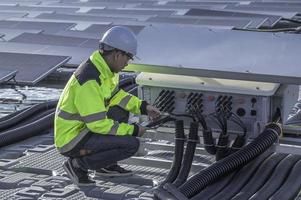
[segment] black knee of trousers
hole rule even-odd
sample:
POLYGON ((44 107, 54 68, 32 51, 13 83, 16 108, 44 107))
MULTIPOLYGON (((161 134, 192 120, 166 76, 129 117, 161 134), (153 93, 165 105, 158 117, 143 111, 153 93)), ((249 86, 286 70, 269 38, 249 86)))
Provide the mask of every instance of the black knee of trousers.
POLYGON ((114 106, 110 107, 107 113, 107 117, 114 120, 119 122, 122 123, 122 122, 124 123, 128 123, 129 117, 129 112, 119 106, 115 105, 117 106, 114 106))
POLYGON ((130 156, 134 155, 138 150, 140 145, 140 143, 139 139, 135 137, 131 137, 131 141, 132 139, 130 147, 128 150, 129 155, 130 153, 130 156))

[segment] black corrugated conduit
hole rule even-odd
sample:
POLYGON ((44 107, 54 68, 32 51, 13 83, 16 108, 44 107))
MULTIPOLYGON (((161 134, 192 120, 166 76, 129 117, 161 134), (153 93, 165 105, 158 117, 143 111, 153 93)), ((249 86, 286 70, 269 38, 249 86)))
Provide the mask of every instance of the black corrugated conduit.
MULTIPOLYGON (((241 189, 251 178, 255 174, 258 169, 258 168, 268 157, 272 155, 272 152, 266 151, 261 155, 238 171, 229 184, 218 193, 213 196, 210 200, 229 200, 238 193, 241 189)), ((193 199, 198 196, 197 194, 193 199)))
POLYGON ((272 156, 263 163, 262 164, 257 170, 255 174, 251 177, 247 184, 239 191, 239 193, 234 196, 231 200, 243 200, 248 199, 261 188, 264 184, 270 177, 272 174, 274 170, 281 160, 283 160, 286 156, 286 154, 281 154, 277 153, 272 156))
POLYGON ((179 191, 185 195, 186 197, 190 198, 198 193, 205 187, 212 182, 218 178, 235 170, 243 166, 258 156, 270 147, 278 138, 281 133, 281 129, 279 125, 272 122, 261 134, 250 143, 244 147, 240 151, 234 152, 236 153, 230 155, 219 162, 214 163, 209 167, 203 170, 198 174, 194 176, 179 188, 179 191))
POLYGON ((184 124, 183 120, 176 120, 175 123, 175 151, 173 160, 172 165, 170 169, 169 173, 166 178, 161 184, 162 186, 163 184, 172 182, 176 179, 181 167, 182 157, 183 159, 184 145, 185 140, 184 129, 184 124))
POLYGON ((0 133, 0 147, 8 145, 25 139, 39 134, 44 131, 47 130, 53 126, 54 120, 54 112, 51 113, 33 122, 17 128, 7 131, 0 133))
POLYGON ((1 121, 0 124, 0 131, 6 130, 7 129, 16 125, 20 122, 27 119, 32 116, 40 112, 56 107, 58 101, 56 100, 51 100, 53 101, 49 101, 39 104, 35 105, 23 111, 4 121, 1 121))
POLYGON ((203 190, 192 198, 191 200, 208 200, 221 190, 227 185, 229 184, 237 172, 235 172, 237 171, 233 172, 229 175, 221 177, 219 180, 212 184, 208 186, 203 190))
POLYGON ((191 178, 185 183, 177 189, 173 185, 168 183, 164 185, 165 192, 159 195, 159 199, 164 200, 166 195, 169 199, 180 200, 185 200, 191 198, 197 194, 203 189, 207 186, 221 177, 232 172, 237 169, 240 168, 248 163, 268 149, 278 138, 281 133, 281 129, 279 125, 275 123, 270 123, 261 134, 250 143, 238 151, 221 160, 216 162, 207 168, 203 170, 191 178))
POLYGON ((189 135, 188 136, 187 143, 183 160, 182 162, 180 171, 176 179, 173 183, 173 184, 175 187, 179 187, 181 185, 186 181, 190 171, 193 160, 193 159, 195 152, 196 146, 198 142, 198 131, 199 123, 197 122, 191 122, 190 125, 189 135))

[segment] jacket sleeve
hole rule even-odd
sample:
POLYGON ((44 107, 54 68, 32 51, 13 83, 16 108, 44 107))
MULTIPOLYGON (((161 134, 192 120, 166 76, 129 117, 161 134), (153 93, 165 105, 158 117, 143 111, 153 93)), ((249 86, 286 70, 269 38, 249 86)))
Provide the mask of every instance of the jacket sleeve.
POLYGON ((125 123, 119 123, 111 119, 107 118, 107 110, 105 106, 103 93, 105 92, 105 87, 100 87, 95 80, 91 80, 79 87, 76 93, 74 104, 77 109, 79 114, 89 130, 95 133, 101 134, 120 135, 138 135, 138 129, 137 125, 132 125, 125 123))
POLYGON ((111 107, 117 105, 130 112, 136 114, 147 114, 147 112, 146 108, 148 104, 146 101, 143 101, 141 100, 137 97, 127 92, 122 89, 118 89, 120 90, 110 99, 109 106, 111 107))

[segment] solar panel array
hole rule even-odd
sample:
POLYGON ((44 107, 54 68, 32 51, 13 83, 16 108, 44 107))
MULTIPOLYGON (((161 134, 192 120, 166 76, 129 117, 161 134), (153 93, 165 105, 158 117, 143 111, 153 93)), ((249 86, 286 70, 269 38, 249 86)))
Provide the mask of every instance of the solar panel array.
MULTIPOLYGON (((248 1, 242 0, 229 1, 225 0, 215 0, 211 1, 201 0, 183 0, 179 1, 165 0, 96 0, 27 0, 23 1, 15 0, 0 0, 0 34, 2 34, 0 52, 19 53, 25 53, 72 57, 65 65, 76 67, 92 52, 98 47, 97 41, 107 29, 115 25, 124 25, 133 30, 138 37, 139 47, 138 56, 142 59, 134 62, 140 65, 144 64, 166 66, 165 58, 157 58, 153 52, 158 52, 169 38, 168 34, 174 35, 181 33, 181 30, 191 30, 195 28, 201 28, 197 31, 204 33, 208 29, 214 31, 207 34, 209 39, 215 30, 225 30, 224 34, 230 35, 240 30, 244 36, 244 30, 261 31, 281 29, 297 33, 300 23, 301 3, 297 1, 270 0, 266 1, 252 0, 248 1), (162 26, 168 31, 162 35, 159 30, 153 38, 145 38, 162 26), (152 40, 156 40, 152 48, 145 46, 145 40, 152 40), (156 62, 147 62, 152 59, 156 62), (151 55, 144 57, 145 53, 151 55)), ((207 66, 206 58, 201 58, 193 63, 195 67, 208 70, 215 70, 207 66), (204 59, 204 63, 198 61, 204 59)), ((185 66, 186 59, 180 61, 170 55, 169 60, 173 65, 169 67, 185 66)), ((202 38, 193 36, 190 40, 194 43, 209 40, 203 33, 202 38)), ((179 49, 181 45, 178 40, 173 42, 172 48, 166 48, 166 52, 173 52, 174 48, 179 49)), ((224 57, 219 60, 227 65, 231 65, 228 60, 224 57)), ((246 39, 251 41, 258 36, 249 34, 246 39)), ((221 72, 229 72, 222 66, 217 66, 221 72)), ((242 65, 246 66, 251 61, 247 59, 242 65)), ((190 48, 188 44, 188 49, 184 49, 188 56, 190 48)), ((8 67, 0 63, 0 69, 8 67)), ((264 38, 261 38, 263 46, 266 42, 264 38)), ((143 71, 143 67, 139 66, 137 70, 143 71)), ((234 55, 230 55, 229 60, 233 60, 234 55)), ((178 38, 188 37, 179 34, 178 38)), ((228 45, 229 53, 233 50, 228 45)), ((210 47, 208 53, 212 54, 217 52, 210 52, 210 47)), ((221 40, 220 44, 227 42, 221 40)), ((47 71, 52 68, 51 64, 47 71)), ((196 50, 201 51, 202 47, 196 50)))

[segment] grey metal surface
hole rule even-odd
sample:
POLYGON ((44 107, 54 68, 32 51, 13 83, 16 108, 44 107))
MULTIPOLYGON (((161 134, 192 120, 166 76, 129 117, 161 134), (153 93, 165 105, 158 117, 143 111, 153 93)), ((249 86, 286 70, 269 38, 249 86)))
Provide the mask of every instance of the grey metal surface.
POLYGON ((0 55, 1 65, 0 63, 0 68, 8 70, 9 69, 17 70, 18 72, 15 79, 18 83, 27 84, 34 84, 50 73, 58 67, 66 63, 70 58, 65 56, 52 56, 48 55, 28 54, 22 54, 2 52, 0 55))
POLYGON ((76 37, 68 37, 64 36, 50 35, 41 33, 39 34, 28 33, 24 33, 10 40, 10 42, 24 43, 35 44, 49 45, 56 46, 71 46, 92 48, 97 49, 98 47, 98 40, 96 39, 91 39, 76 37))
POLYGON ((181 26, 166 26, 152 25, 144 28, 138 36, 139 46, 140 50, 138 56, 142 60, 135 60, 136 65, 131 65, 128 69, 143 71, 195 76, 245 80, 294 84, 301 84, 298 55, 301 41, 298 35, 278 33, 280 34, 233 31, 229 30, 216 30, 193 27, 183 29, 181 26))

